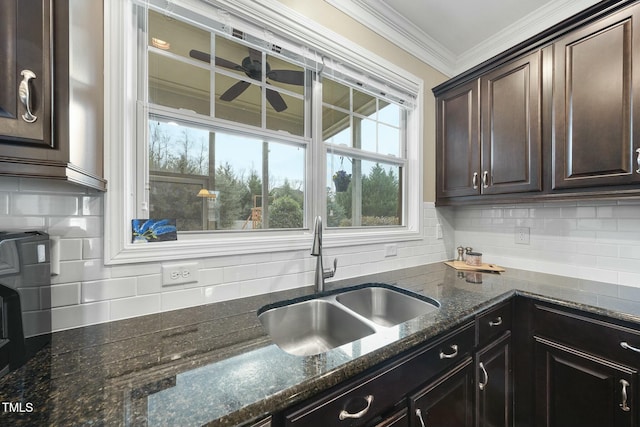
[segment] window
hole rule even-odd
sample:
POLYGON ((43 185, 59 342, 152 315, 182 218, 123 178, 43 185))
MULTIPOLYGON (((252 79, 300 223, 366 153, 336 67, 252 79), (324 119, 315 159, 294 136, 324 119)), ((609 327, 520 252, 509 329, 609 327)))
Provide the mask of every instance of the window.
POLYGON ((421 235, 420 81, 387 64, 383 66, 344 47, 351 44, 336 35, 327 50, 326 30, 320 30, 274 1, 199 1, 121 0, 116 8, 105 8, 107 30, 120 36, 107 37, 107 56, 111 48, 121 58, 111 65, 106 84, 125 90, 108 90, 106 121, 115 138, 107 159, 124 158, 110 163, 109 185, 133 191, 107 194, 107 234, 114 237, 107 245, 106 261, 112 263, 302 248, 308 246, 309 226, 317 214, 325 218, 326 243, 338 245, 415 238, 421 235), (140 246, 128 241, 131 218, 175 218, 179 241, 140 246), (282 26, 269 27, 254 17, 268 15, 282 26), (292 36, 291 25, 300 26, 300 34, 292 36))

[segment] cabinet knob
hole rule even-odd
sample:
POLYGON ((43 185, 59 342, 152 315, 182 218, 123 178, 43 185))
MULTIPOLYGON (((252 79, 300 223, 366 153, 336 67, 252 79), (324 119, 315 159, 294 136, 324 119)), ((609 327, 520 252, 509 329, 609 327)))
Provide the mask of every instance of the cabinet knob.
POLYGON ((35 79, 36 77, 35 73, 30 70, 26 69, 21 72, 23 79, 20 83, 18 90, 19 99, 25 108, 26 112, 22 116, 23 120, 28 123, 32 123, 37 120, 37 116, 34 115, 31 110, 31 92, 29 83, 31 79, 35 79))
POLYGON ((339 420, 352 419, 358 419, 363 417, 369 410, 374 399, 374 395, 368 395, 364 398, 367 403, 366 407, 362 410, 356 413, 350 413, 346 410, 342 410, 339 414, 339 420))

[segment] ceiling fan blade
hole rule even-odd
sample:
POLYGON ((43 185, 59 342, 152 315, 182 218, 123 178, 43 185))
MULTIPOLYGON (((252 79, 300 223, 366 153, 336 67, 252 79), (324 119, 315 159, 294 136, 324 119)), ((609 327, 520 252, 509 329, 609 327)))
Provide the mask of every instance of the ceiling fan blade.
POLYGON ((228 60, 219 57, 215 57, 215 65, 218 66, 230 69, 241 71, 243 71, 243 67, 240 65, 228 60))
POLYGON ((239 81, 233 85, 223 93, 220 97, 221 100, 226 101, 231 101, 237 97, 245 91, 250 85, 250 83, 245 81, 239 81))
MULTIPOLYGON (((243 70, 242 66, 231 61, 227 60, 223 58, 215 57, 215 65, 222 67, 241 71, 243 70)), ((195 59, 208 63, 210 62, 211 58, 210 54, 194 49, 189 51, 189 56, 195 59)))
POLYGON ((195 49, 191 49, 189 52, 189 56, 195 59, 205 62, 209 63, 211 57, 209 53, 203 52, 195 49))
POLYGON ((249 47, 249 57, 250 57, 252 61, 262 63, 262 52, 260 51, 249 47))
POLYGON ((304 85, 304 71, 290 70, 283 69, 281 70, 270 70, 267 74, 267 78, 279 82, 296 85, 304 85))
POLYGON ((266 97, 268 101, 277 113, 286 110, 287 106, 284 100, 280 94, 276 91, 267 88, 266 93, 266 97))

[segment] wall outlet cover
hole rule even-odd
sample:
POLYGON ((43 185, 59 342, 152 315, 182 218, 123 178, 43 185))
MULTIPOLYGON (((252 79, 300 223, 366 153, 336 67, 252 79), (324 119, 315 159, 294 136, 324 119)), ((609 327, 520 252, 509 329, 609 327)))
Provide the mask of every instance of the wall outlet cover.
POLYGON ((189 263, 162 264, 162 286, 168 286, 189 283, 197 283, 199 280, 198 276, 199 266, 197 262, 193 262, 189 263))

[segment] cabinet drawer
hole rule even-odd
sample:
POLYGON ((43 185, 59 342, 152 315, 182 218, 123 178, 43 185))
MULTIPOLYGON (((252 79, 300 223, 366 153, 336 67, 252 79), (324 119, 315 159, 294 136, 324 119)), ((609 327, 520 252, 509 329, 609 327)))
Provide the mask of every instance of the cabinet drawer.
POLYGON ((473 349, 475 337, 474 323, 469 323, 442 337, 438 338, 421 349, 410 353, 364 376, 340 386, 324 396, 313 399, 286 411, 284 415, 284 426, 291 427, 361 426, 370 423, 373 419, 390 410, 404 398, 408 393, 439 373, 453 365, 469 355, 473 349))
POLYGON ((559 342, 570 345, 593 354, 634 367, 640 367, 640 331, 601 320, 594 319, 571 312, 543 305, 536 305, 534 313, 535 334, 541 336, 554 339, 559 342), (625 347, 624 343, 638 350, 638 351, 625 347))
POLYGON ((481 346, 493 340, 512 328, 512 306, 511 301, 491 309, 477 317, 478 344, 481 346))
POLYGON ((374 427, 409 427, 408 409, 405 408, 400 411, 389 417, 377 423, 376 423, 374 427))

